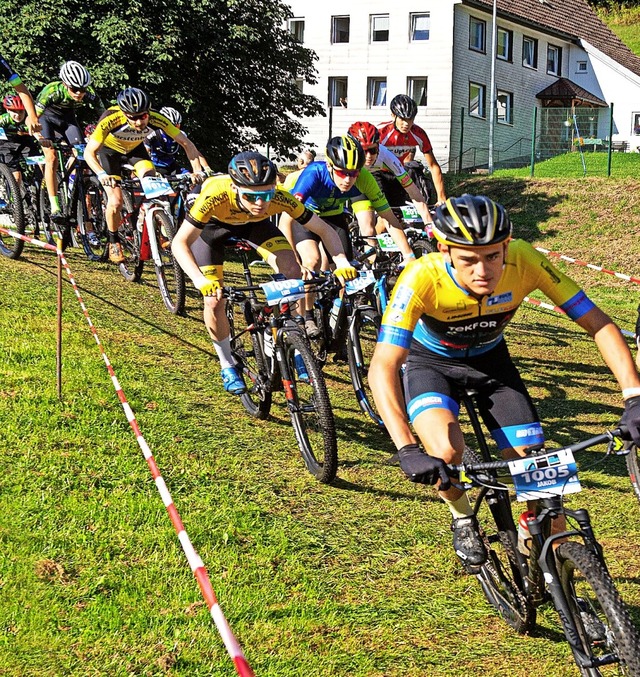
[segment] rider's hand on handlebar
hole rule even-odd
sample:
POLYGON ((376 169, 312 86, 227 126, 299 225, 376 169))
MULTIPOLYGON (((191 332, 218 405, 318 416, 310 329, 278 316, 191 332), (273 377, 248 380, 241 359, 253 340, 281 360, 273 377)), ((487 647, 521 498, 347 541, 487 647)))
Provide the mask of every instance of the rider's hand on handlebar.
POLYGON ((206 278, 204 276, 195 283, 201 293, 205 296, 216 296, 220 299, 222 290, 219 279, 214 279, 206 278))
POLYGON ((440 480, 439 491, 445 491, 451 487, 449 476, 446 469, 446 465, 443 460, 429 455, 422 450, 418 444, 410 444, 402 447, 398 452, 401 468, 411 482, 430 484, 434 485, 440 480))
POLYGON ((113 187, 111 188, 117 187, 118 183, 117 177, 105 173, 98 176, 101 185, 108 187, 113 187))
POLYGON ((351 265, 347 265, 339 268, 335 268, 334 275, 338 280, 343 287, 347 281, 353 280, 358 277, 358 273, 356 269, 351 265))
POLYGON ((624 439, 630 439, 638 446, 640 446, 640 396, 635 396, 626 399, 624 403, 625 409, 624 413, 620 420, 619 425, 625 426, 627 430, 624 439))

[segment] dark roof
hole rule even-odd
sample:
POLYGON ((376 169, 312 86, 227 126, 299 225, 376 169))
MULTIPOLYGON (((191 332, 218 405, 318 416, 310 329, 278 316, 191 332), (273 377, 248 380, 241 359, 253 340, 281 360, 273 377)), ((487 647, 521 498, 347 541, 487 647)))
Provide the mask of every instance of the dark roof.
POLYGON ((570 106, 572 102, 578 100, 582 103, 600 107, 608 107, 607 103, 598 97, 589 92, 579 85, 566 78, 560 78, 536 94, 536 98, 549 102, 553 101, 562 102, 565 106, 570 106))
MULTIPOLYGON (((498 17, 526 23, 545 32, 562 35, 570 39, 583 39, 614 60, 635 74, 640 76, 640 59, 602 22, 586 0, 497 0, 497 11, 498 17)), ((493 0, 463 0, 463 4, 480 8, 492 12, 493 0)))

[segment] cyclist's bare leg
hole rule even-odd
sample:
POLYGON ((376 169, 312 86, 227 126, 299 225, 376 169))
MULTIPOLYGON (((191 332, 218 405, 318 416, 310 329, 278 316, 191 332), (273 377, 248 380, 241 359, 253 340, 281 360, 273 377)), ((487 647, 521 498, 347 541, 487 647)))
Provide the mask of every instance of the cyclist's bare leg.
POLYGON ((106 219, 108 230, 113 233, 117 232, 121 224, 122 218, 123 194, 120 186, 106 186, 105 189, 107 196, 107 201, 105 217, 106 219))
POLYGON ((45 181, 50 201, 52 203, 54 198, 57 196, 58 184, 57 174, 58 166, 58 159, 56 151, 53 147, 43 147, 43 152, 45 159, 45 181))

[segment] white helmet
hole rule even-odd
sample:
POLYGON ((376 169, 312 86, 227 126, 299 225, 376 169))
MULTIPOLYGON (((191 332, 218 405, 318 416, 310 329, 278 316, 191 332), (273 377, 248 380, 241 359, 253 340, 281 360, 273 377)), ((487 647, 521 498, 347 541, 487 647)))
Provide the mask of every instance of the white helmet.
POLYGON ((60 70, 59 76, 63 83, 70 87, 77 88, 79 89, 88 87, 91 82, 91 77, 87 69, 82 65, 75 61, 67 61, 62 66, 60 70))
POLYGON ((175 108, 169 107, 162 107, 159 112, 163 115, 169 119, 174 126, 179 126, 182 122, 182 117, 180 113, 175 108))

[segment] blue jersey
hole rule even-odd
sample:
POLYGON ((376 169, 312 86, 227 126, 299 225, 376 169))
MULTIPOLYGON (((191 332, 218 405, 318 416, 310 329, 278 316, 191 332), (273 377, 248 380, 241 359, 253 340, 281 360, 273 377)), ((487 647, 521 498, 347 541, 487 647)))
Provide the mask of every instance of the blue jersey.
POLYGON ((169 136, 159 129, 154 129, 145 139, 144 144, 155 167, 167 168, 172 167, 177 164, 176 156, 180 147, 180 145, 169 136))
POLYGON ((325 161, 315 161, 303 169, 291 191, 307 208, 321 216, 328 216, 342 213, 349 199, 362 195, 368 198, 375 209, 379 211, 390 208, 388 203, 376 181, 368 170, 362 169, 354 185, 346 192, 341 192, 334 183, 325 161))
POLYGON ((0 55, 0 75, 8 82, 13 86, 20 85, 22 82, 20 77, 13 69, 7 61, 0 55))

